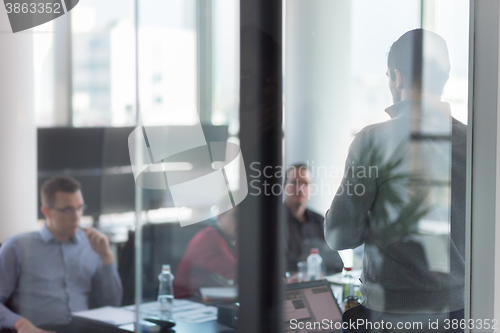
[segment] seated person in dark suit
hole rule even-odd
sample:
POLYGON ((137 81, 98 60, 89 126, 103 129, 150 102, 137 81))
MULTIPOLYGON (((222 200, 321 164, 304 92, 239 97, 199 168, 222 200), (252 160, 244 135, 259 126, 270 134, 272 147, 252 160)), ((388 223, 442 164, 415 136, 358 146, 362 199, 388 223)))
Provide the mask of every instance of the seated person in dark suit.
POLYGON ((206 227, 197 233, 190 241, 176 271, 174 282, 174 297, 181 298, 197 295, 200 287, 210 287, 233 286, 236 277, 238 258, 237 237, 238 223, 236 215, 238 210, 234 208, 219 215, 215 225, 206 227))
POLYGON ((307 203, 310 197, 310 187, 312 180, 311 174, 305 164, 295 164, 288 168, 285 179, 285 191, 286 223, 286 269, 290 272, 297 272, 297 262, 306 260, 312 248, 318 248, 327 274, 331 274, 341 272, 343 268, 343 263, 337 251, 331 250, 325 241, 323 225, 324 217, 307 208, 307 203))

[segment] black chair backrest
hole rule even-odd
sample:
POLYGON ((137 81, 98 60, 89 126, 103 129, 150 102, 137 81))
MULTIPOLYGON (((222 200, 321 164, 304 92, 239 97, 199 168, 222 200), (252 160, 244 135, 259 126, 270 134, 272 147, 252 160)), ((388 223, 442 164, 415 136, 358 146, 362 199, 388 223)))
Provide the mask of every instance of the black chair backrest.
MULTIPOLYGON (((150 224, 144 225, 142 231, 143 236, 142 253, 142 287, 143 291, 142 296, 144 302, 155 300, 157 298, 158 284, 158 276, 161 271, 162 264, 170 264, 174 274, 189 242, 197 232, 209 225, 214 223, 214 221, 205 221, 205 222, 194 224, 189 226, 183 227, 176 223, 150 224)), ((123 298, 123 305, 129 305, 135 303, 135 232, 129 231, 129 240, 118 248, 118 270, 122 281, 124 293, 123 298)))

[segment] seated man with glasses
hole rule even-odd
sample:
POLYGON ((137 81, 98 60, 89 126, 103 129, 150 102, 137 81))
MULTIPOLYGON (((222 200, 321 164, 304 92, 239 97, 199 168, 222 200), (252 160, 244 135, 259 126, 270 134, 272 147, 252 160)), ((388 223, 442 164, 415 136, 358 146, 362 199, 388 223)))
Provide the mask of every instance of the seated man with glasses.
MULTIPOLYGON (((306 164, 298 163, 291 166, 287 169, 284 185, 286 216, 286 244, 286 271, 293 272, 297 271, 297 263, 306 260, 312 248, 319 248, 319 253, 323 259, 324 268, 327 274, 331 274, 343 271, 343 263, 337 251, 334 251, 329 248, 324 238, 323 216, 307 208, 307 204, 311 195, 311 190, 312 176, 306 164)), ((295 282, 294 277, 289 282, 295 282)))
POLYGON ((51 324, 55 325, 68 324, 71 320, 71 313, 88 309, 90 295, 97 306, 121 306, 122 287, 107 237, 93 228, 81 228, 79 224, 85 206, 79 182, 69 177, 55 177, 46 181, 41 188, 42 212, 46 218, 46 222, 41 230, 10 237, 0 248, 0 328, 12 328, 20 332, 45 332, 35 326, 51 324))

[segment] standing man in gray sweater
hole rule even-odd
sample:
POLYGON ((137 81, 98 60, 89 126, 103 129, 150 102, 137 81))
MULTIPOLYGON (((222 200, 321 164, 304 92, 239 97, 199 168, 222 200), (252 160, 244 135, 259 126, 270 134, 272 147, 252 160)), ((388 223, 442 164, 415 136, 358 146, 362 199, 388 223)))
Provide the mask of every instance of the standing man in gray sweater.
POLYGON ((361 283, 362 304, 345 312, 344 321, 350 323, 348 332, 372 332, 379 331, 396 332, 451 331, 453 319, 463 319, 464 297, 464 265, 466 126, 452 117, 449 104, 441 101, 443 89, 449 77, 450 65, 446 42, 437 34, 421 29, 406 32, 389 48, 387 77, 394 104, 385 110, 392 119, 366 127, 357 134, 350 147, 343 180, 325 218, 325 237, 330 247, 335 250, 351 249, 365 243, 361 283))

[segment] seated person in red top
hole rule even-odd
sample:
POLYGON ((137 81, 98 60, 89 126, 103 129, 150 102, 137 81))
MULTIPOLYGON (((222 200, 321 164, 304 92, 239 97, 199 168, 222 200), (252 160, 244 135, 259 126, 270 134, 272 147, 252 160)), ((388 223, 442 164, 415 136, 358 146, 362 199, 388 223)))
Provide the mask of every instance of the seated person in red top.
POLYGON ((175 298, 182 298, 197 295, 200 287, 232 286, 236 277, 238 257, 237 238, 238 222, 236 216, 236 207, 230 210, 219 215, 215 225, 206 227, 197 233, 190 241, 176 271, 174 282, 174 294, 175 298))

